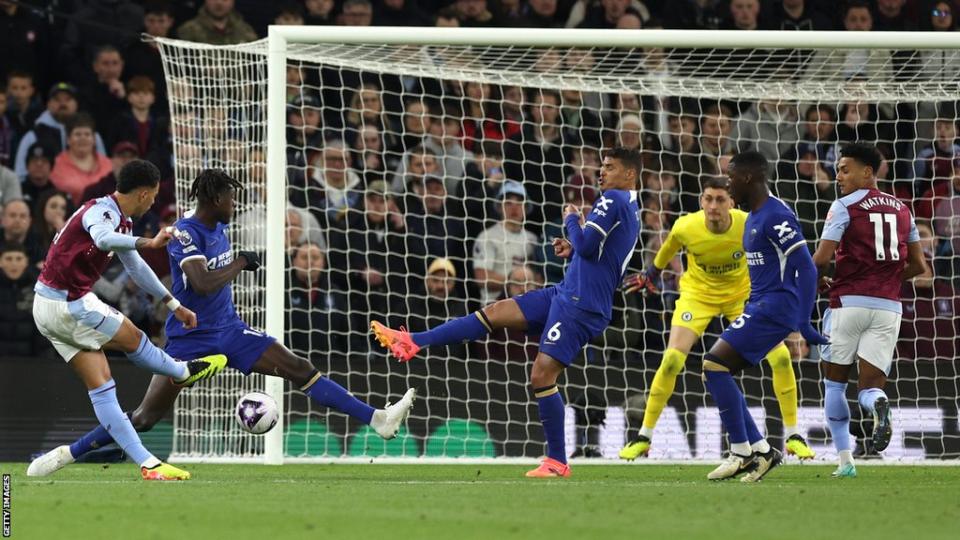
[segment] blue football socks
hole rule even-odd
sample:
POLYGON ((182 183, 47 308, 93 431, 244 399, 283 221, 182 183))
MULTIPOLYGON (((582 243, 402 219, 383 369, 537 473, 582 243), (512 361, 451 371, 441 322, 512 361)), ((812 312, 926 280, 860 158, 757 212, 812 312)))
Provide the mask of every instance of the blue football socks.
POLYGON ((448 321, 431 330, 410 334, 414 342, 421 347, 426 347, 436 345, 449 345, 478 340, 489 334, 491 330, 487 325, 486 321, 482 319, 481 312, 478 311, 459 318, 448 321))
POLYGON ((346 389, 330 379, 318 374, 300 390, 322 405, 344 413, 367 424, 371 422, 375 409, 349 393, 346 389))
POLYGON ((545 388, 533 389, 538 405, 540 420, 544 430, 545 439, 547 443, 547 456, 561 463, 567 463, 565 447, 565 432, 564 428, 565 412, 564 401, 556 385, 552 385, 545 388))

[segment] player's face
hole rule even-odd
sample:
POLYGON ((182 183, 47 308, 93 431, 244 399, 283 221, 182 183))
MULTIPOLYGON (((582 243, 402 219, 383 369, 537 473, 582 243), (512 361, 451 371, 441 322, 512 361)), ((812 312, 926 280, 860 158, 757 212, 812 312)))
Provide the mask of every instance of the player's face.
POLYGON ((156 186, 139 188, 137 195, 137 205, 132 214, 135 217, 139 217, 146 213, 153 205, 159 190, 159 183, 156 186))
POLYGON ((739 204, 745 203, 747 195, 750 178, 749 174, 732 163, 728 170, 729 190, 734 203, 739 204))
POLYGON ((713 221, 719 221, 725 219, 728 215, 733 206, 733 200, 728 191, 724 189, 712 188, 706 188, 701 196, 701 206, 705 213, 708 220, 713 221))
POLYGON ((217 221, 224 223, 230 223, 234 214, 236 202, 235 199, 236 193, 234 188, 229 188, 217 198, 217 203, 214 208, 217 221))
POLYGON ((601 188, 608 189, 631 190, 636 189, 637 172, 623 165, 621 160, 606 156, 603 160, 598 183, 601 188))
POLYGON ((836 179, 838 184, 839 189, 842 195, 846 195, 855 191, 860 188, 864 181, 870 178, 871 174, 869 168, 855 160, 847 157, 842 157, 838 162, 836 179))

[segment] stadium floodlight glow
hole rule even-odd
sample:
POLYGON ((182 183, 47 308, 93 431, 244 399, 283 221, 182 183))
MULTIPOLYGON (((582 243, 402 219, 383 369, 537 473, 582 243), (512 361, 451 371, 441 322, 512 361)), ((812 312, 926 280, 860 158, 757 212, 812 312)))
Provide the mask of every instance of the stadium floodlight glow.
MULTIPOLYGON (((319 110, 325 137, 343 137, 353 153, 364 154, 358 139, 362 130, 375 127, 382 140, 400 141, 380 156, 388 169, 382 176, 392 190, 404 188, 409 151, 401 141, 416 125, 436 127, 457 113, 507 115, 522 108, 507 90, 520 87, 521 102, 555 91, 562 101, 555 124, 561 134, 578 136, 576 145, 563 138, 564 165, 530 159, 527 145, 518 154, 504 147, 503 172, 543 176, 525 181, 531 202, 527 222, 550 218, 565 195, 555 189, 570 173, 573 159, 585 170, 592 167, 584 156, 604 141, 640 139, 626 127, 636 118, 643 123, 644 148, 654 169, 645 174, 647 214, 655 216, 674 204, 695 211, 700 176, 720 173, 732 148, 756 147, 777 157, 777 192, 795 206, 808 239, 818 238, 831 196, 833 139, 811 139, 822 125, 850 136, 873 138, 887 155, 894 188, 903 188, 924 148, 934 143, 937 119, 957 121, 956 110, 944 105, 960 96, 960 33, 513 29, 271 26, 267 40, 222 47, 158 38, 167 82, 174 147, 177 195, 183 212, 190 181, 205 167, 223 167, 245 184, 230 237, 236 248, 264 251, 265 272, 241 274, 234 287, 237 307, 250 325, 291 342, 292 291, 287 288, 286 207, 290 194, 306 199, 304 180, 329 169, 320 157, 323 144, 288 141, 290 111, 319 110), (371 112, 360 98, 360 82, 383 110, 371 112), (305 92, 317 98, 316 106, 290 100, 305 92), (415 116, 396 109, 416 102, 424 106, 415 116), (719 130, 714 142, 700 140, 704 127, 719 130), (707 111, 706 102, 723 102, 719 115, 707 111), (420 86, 417 80, 442 81, 420 86)), ((329 310, 346 325, 312 328, 347 349, 345 356, 311 353, 327 348, 307 339, 312 350, 303 351, 320 369, 377 404, 398 398, 408 383, 421 387, 410 425, 410 446, 397 445, 383 455, 395 458, 454 455, 451 444, 434 444, 440 432, 451 441, 479 425, 491 441, 459 445, 468 456, 539 457, 541 434, 529 406, 526 357, 489 360, 493 345, 473 348, 467 361, 449 358, 444 350, 401 367, 364 348, 366 312, 355 300, 363 297, 358 282, 346 279, 335 288, 349 300, 329 310)), ((279 379, 225 374, 180 394, 175 413, 174 460, 282 462, 359 458, 364 448, 360 426, 316 408, 279 379), (260 389, 275 398, 281 410, 279 425, 262 438, 245 434, 233 425, 233 406, 239 396, 260 389)), ((665 347, 660 305, 623 297, 627 323, 616 321, 603 344, 567 371, 564 385, 568 398, 568 451, 585 431, 576 419, 592 415, 589 400, 598 397, 607 422, 592 428, 603 456, 616 456, 665 347)), ((960 456, 957 410, 941 404, 956 401, 960 378, 952 353, 946 355, 948 309, 960 305, 953 290, 904 320, 901 353, 931 358, 898 361, 894 425, 898 437, 885 454, 890 462, 960 456), (928 454, 917 440, 936 439, 928 454)), ((691 360, 657 428, 653 459, 718 459, 723 438, 691 360)), ((825 430, 816 362, 799 362, 802 430, 825 430)), ((747 398, 759 417, 779 415, 767 367, 743 377, 747 398)), ((495 221, 496 195, 469 193, 459 204, 467 230, 495 221)), ((473 158, 445 153, 442 132, 435 144, 448 193, 456 189, 473 158)), ((328 263, 366 257, 352 241, 331 244, 330 229, 313 230, 308 215, 304 235, 324 241, 328 263)), ((389 312, 374 315, 405 318, 425 293, 388 289, 389 312)), ((638 248, 645 259, 653 255, 661 234, 647 229, 638 248)), ((472 247, 461 239, 454 267, 466 271, 472 247)), ((956 268, 956 254, 938 255, 934 262, 938 269, 956 268)), ((483 150, 482 140, 466 139, 461 148, 475 155, 483 150)), ((411 269, 429 264, 411 257, 406 281, 424 281, 411 269)), ((376 177, 361 159, 356 173, 366 182, 376 177)), ((522 355, 522 343, 512 342, 499 348, 522 355)), ((817 444, 821 456, 830 456, 830 444, 817 444)), ((780 424, 776 418, 767 424, 775 438, 780 424)), ((561 270, 547 262, 547 278, 561 270)), ((323 215, 307 201, 307 214, 323 215)), ((530 117, 518 120, 520 128, 530 127, 530 117)))

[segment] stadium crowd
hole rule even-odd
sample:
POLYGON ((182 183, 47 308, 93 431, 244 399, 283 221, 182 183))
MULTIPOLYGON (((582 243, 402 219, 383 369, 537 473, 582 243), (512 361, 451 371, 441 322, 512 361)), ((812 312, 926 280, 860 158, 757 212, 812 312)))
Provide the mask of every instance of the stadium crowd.
MULTIPOLYGON (((642 238, 633 266, 649 262, 677 215, 698 210, 701 180, 721 175, 734 152, 756 148, 776 164, 775 191, 798 210, 807 240, 815 241, 835 192, 833 164, 837 143, 858 140, 875 141, 887 159, 879 173, 885 189, 912 205, 933 272, 904 287, 903 357, 952 360, 958 335, 956 281, 960 276, 960 154, 956 103, 797 103, 686 100, 623 93, 614 95, 358 74, 301 65, 288 68, 288 205, 287 224, 289 342, 298 351, 364 352, 372 346, 365 332, 372 313, 419 331, 494 300, 560 281, 564 267, 550 247, 550 239, 562 235, 561 208, 566 203, 589 209, 599 192, 600 148, 616 144, 644 150, 642 238)), ((889 31, 894 30, 955 31, 958 1, 892 0, 846 1, 842 10, 823 0, 405 0, 201 1, 63 0, 24 2, 0 0, 0 148, 0 333, 6 341, 2 356, 30 356, 47 348, 31 321, 32 288, 47 249, 77 206, 114 191, 114 172, 133 158, 149 159, 164 175, 157 204, 137 225, 136 234, 147 236, 178 217, 174 188, 174 154, 166 83, 157 45, 140 39, 140 33, 214 44, 237 44, 265 37, 268 24, 347 25, 431 25, 456 27, 647 28, 889 31)), ((663 350, 663 310, 672 307, 680 259, 665 276, 663 298, 618 297, 618 315, 602 341, 614 346, 656 351, 663 350)), ((114 264, 94 291, 159 338, 165 313, 114 264)), ((941 72, 960 68, 960 55, 935 52, 893 59, 851 50, 847 78, 896 78, 904 66, 941 72)), ((475 350, 450 348, 453 357, 525 358, 521 337, 504 334, 475 350)), ((160 277, 171 273, 164 252, 144 254, 160 277)), ((262 222, 263 214, 251 209, 236 216, 239 228, 262 222)), ((252 179, 263 179, 263 153, 248 154, 252 179)), ((666 61, 649 54, 644 67, 651 73, 670 72, 666 61)), ((812 354, 799 340, 792 345, 797 359, 812 354)))

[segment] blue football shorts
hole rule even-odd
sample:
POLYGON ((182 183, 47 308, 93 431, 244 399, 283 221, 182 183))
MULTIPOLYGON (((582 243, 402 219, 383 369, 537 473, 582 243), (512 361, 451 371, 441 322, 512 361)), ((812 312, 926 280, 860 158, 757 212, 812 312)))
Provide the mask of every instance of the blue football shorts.
POLYGON ((527 334, 533 336, 540 335, 539 350, 568 367, 578 356, 585 345, 604 331, 610 321, 603 315, 579 309, 561 298, 555 286, 545 288, 529 292, 514 298, 523 313, 528 325, 527 334))
POLYGON ((164 349, 171 356, 180 360, 189 360, 215 354, 224 354, 228 359, 227 365, 247 375, 250 373, 255 363, 269 346, 276 342, 275 338, 242 324, 213 331, 192 332, 183 336, 170 337, 164 349))

